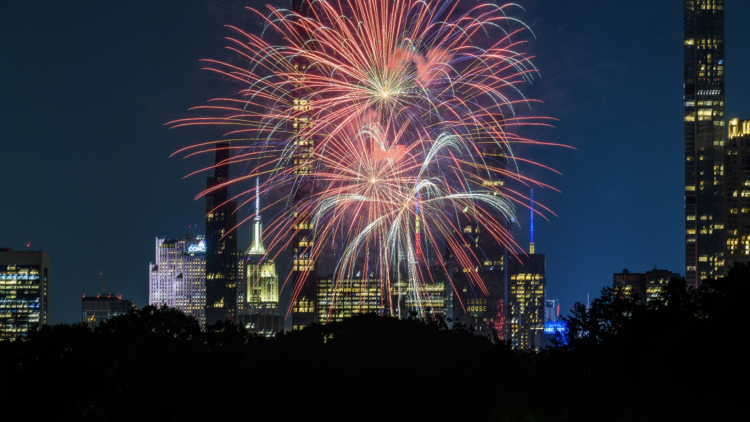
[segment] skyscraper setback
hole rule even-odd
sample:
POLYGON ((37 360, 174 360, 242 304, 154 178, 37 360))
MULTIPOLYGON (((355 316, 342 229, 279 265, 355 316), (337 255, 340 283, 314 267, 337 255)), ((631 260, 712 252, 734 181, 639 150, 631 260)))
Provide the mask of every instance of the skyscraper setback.
POLYGON ((750 179, 747 175, 747 169, 750 162, 750 120, 740 120, 736 118, 729 122, 728 141, 724 158, 724 164, 726 179, 725 199, 726 203, 726 259, 727 267, 731 267, 734 263, 750 261, 750 179))
POLYGON ((707 277, 722 275, 725 267, 724 247, 723 148, 725 136, 724 115, 724 0, 684 0, 684 83, 685 187, 685 241, 686 277, 688 284, 696 287, 707 277))
POLYGON ((214 177, 209 177, 207 182, 206 207, 206 323, 210 324, 227 319, 233 322, 236 316, 237 296, 236 292, 238 259, 236 227, 236 201, 229 201, 229 143, 218 143, 215 148, 215 172, 214 177))

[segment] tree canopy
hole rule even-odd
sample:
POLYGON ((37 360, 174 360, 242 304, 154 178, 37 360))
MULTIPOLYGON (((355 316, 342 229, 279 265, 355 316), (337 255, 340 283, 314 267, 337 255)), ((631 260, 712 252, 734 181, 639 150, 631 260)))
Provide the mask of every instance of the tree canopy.
POLYGON ((1 395, 9 406, 27 407, 31 415, 62 421, 162 420, 167 421, 274 418, 281 420, 324 418, 328 420, 380 420, 611 421, 716 420, 738 413, 745 394, 748 371, 745 341, 749 333, 741 315, 750 284, 750 266, 744 264, 733 267, 727 277, 706 281, 697 289, 688 289, 684 279, 674 279, 649 306, 637 305, 636 298, 607 287, 589 308, 576 303, 567 319, 569 330, 554 346, 540 351, 516 350, 497 338, 478 336, 470 328, 454 322, 407 320, 367 315, 267 338, 249 334, 243 327, 223 321, 202 331, 195 320, 173 309, 148 307, 107 320, 92 331, 81 325, 55 325, 31 332, 26 340, 0 343, 1 395), (28 407, 32 397, 41 405, 28 407))

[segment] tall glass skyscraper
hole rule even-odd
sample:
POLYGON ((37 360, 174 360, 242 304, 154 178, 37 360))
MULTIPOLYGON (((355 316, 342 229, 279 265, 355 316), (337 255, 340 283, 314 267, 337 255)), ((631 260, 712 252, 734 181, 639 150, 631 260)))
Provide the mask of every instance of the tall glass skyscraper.
POLYGON ((207 182, 206 207, 206 275, 205 283, 206 287, 206 323, 211 324, 226 320, 234 321, 236 316, 237 298, 238 261, 237 236, 235 228, 237 224, 236 215, 236 202, 230 200, 229 189, 229 143, 218 143, 215 149, 215 172, 214 177, 209 177, 207 182))
POLYGON ((723 195, 724 171, 723 151, 725 138, 724 113, 724 0, 684 0, 684 80, 685 178, 685 239, 686 277, 688 284, 697 287, 703 279, 724 274, 725 265, 724 248, 724 199, 723 195))
MULTIPOLYGON (((316 93, 296 90, 293 107, 297 112, 293 120, 288 122, 294 135, 292 142, 295 153, 293 159, 294 173, 297 178, 293 187, 293 197, 295 222, 290 229, 293 234, 291 245, 293 256, 291 280, 293 291, 297 296, 293 304, 292 319, 294 329, 310 325, 316 319, 315 306, 317 274, 318 268, 312 252, 315 242, 314 224, 309 211, 300 211, 318 186, 307 176, 313 168, 319 164, 312 154, 316 146, 316 139, 302 135, 305 128, 314 123, 307 111, 312 111, 311 102, 316 93)), ((298 78, 304 78, 305 74, 315 71, 313 64, 303 57, 292 63, 298 78)), ((293 10, 301 16, 310 16, 311 10, 310 0, 293 0, 293 10)))

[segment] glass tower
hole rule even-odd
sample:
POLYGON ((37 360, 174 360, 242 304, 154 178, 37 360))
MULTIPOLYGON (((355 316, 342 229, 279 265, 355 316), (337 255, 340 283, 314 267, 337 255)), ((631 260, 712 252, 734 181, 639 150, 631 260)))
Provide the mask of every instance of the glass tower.
MULTIPOLYGON (((316 286, 318 269, 314 257, 313 249, 315 245, 314 223, 309 210, 306 206, 316 187, 315 181, 308 176, 315 165, 320 164, 312 157, 317 141, 309 135, 309 129, 314 123, 311 118, 315 93, 306 91, 302 85, 297 85, 301 87, 294 92, 293 106, 295 112, 293 118, 290 122, 293 135, 292 141, 295 151, 293 159, 293 172, 296 178, 293 188, 294 223, 291 228, 293 239, 291 243, 293 257, 291 279, 293 287, 293 298, 296 293, 296 298, 292 306, 292 323, 294 331, 317 322, 315 310, 316 286)), ((301 56, 292 63, 295 71, 295 77, 301 80, 309 73, 314 72, 315 64, 301 56)), ((312 13, 309 0, 293 0, 293 11, 306 18, 312 13)))
POLYGON ((234 321, 236 315, 237 297, 236 291, 239 255, 237 247, 236 226, 236 202, 230 200, 229 189, 229 165, 230 159, 228 143, 218 143, 215 148, 215 175, 207 179, 206 210, 206 313, 206 323, 210 325, 220 321, 227 320, 234 321))
POLYGON ((685 234, 686 279, 689 285, 697 287, 704 278, 718 276, 724 274, 724 244, 723 151, 725 135, 724 116, 724 0, 684 0, 684 87, 685 171, 685 234))

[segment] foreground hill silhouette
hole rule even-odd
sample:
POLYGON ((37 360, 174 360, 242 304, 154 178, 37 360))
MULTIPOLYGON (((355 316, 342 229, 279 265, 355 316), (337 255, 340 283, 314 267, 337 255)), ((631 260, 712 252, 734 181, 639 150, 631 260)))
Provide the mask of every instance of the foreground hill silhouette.
POLYGON ((342 420, 603 421, 715 420, 740 414, 748 389, 747 339, 750 332, 744 320, 750 275, 748 266, 737 266, 723 279, 707 281, 698 291, 686 289, 684 280, 674 279, 666 290, 662 300, 647 307, 636 306, 634 299, 605 288, 589 310, 577 303, 568 319, 570 333, 558 339, 558 346, 537 352, 514 350, 504 342, 474 335, 469 327, 437 321, 403 320, 367 315, 269 338, 250 336, 243 327, 221 322, 202 332, 196 321, 173 309, 150 307, 108 320, 93 331, 79 325, 55 325, 30 333, 27 340, 0 343, 1 402, 8 407, 22 409, 29 417, 59 421, 208 420, 342 420))

